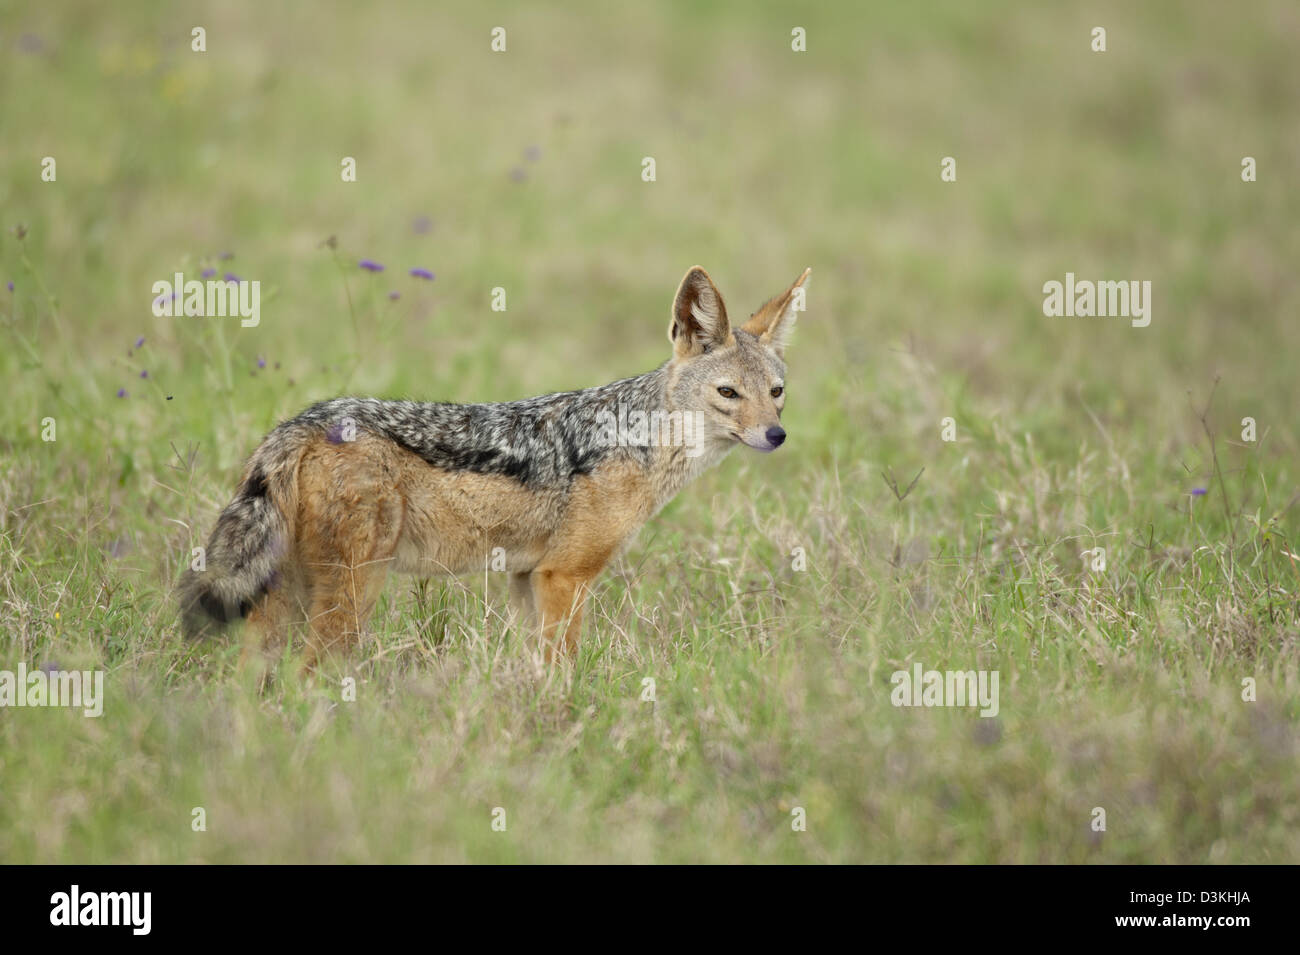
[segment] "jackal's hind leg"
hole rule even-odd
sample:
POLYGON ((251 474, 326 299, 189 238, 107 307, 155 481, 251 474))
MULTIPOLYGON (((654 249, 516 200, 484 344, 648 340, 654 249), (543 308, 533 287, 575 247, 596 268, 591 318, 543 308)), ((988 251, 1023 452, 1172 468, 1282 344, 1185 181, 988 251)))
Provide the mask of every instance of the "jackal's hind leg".
POLYGON ((257 602, 249 613, 244 629, 242 650, 239 665, 241 671, 256 660, 264 663, 270 657, 275 655, 292 637, 297 625, 306 619, 307 595, 300 575, 288 561, 281 575, 268 589, 267 593, 257 602))
POLYGON ((297 551, 309 591, 305 667, 312 669, 322 655, 348 651, 358 644, 394 560, 404 524, 405 506, 401 495, 395 492, 397 448, 389 441, 359 435, 354 442, 316 444, 305 453, 299 472, 299 512, 297 516, 297 551))
POLYGON ((377 561, 354 566, 342 563, 315 568, 308 620, 304 666, 312 669, 323 655, 347 654, 357 646, 371 616, 387 575, 388 561, 377 561))

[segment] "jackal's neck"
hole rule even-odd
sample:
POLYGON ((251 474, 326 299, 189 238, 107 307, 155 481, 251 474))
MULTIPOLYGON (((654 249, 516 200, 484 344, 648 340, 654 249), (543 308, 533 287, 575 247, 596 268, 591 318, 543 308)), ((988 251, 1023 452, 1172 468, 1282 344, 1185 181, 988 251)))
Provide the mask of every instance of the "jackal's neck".
POLYGON ((618 408, 617 432, 621 444, 624 438, 648 471, 654 491, 654 511, 661 509, 699 474, 721 461, 734 446, 734 442, 706 439, 702 422, 697 411, 677 407, 672 398, 670 366, 666 363, 651 372, 604 386, 604 397, 618 408))
POLYGON ((654 409, 666 409, 670 400, 669 387, 669 365, 667 363, 640 375, 610 383, 593 389, 617 400, 629 406, 647 410, 654 409))
POLYGON ((712 441, 694 449, 680 446, 657 448, 653 461, 653 470, 657 491, 656 510, 662 508, 698 476, 721 461, 736 447, 735 443, 712 441))

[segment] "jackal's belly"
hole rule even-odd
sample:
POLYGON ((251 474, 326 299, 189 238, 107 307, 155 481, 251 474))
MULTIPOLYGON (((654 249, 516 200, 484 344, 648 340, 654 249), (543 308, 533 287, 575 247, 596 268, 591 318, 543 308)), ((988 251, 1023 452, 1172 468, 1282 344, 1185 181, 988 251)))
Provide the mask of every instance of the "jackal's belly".
POLYGON ((402 487, 406 514, 394 561, 394 570, 419 575, 462 574, 492 571, 523 572, 532 570, 544 555, 561 522, 563 499, 562 492, 531 489, 508 477, 445 470, 420 462, 411 466, 402 487))
POLYGON ((354 441, 337 443, 322 438, 304 450, 298 469, 298 551, 318 563, 344 561, 383 562, 392 570, 424 576, 492 571, 522 573, 540 568, 583 579, 593 577, 648 519, 662 498, 645 466, 633 461, 611 462, 557 486, 529 486, 511 476, 437 467, 386 439, 359 433, 354 441))

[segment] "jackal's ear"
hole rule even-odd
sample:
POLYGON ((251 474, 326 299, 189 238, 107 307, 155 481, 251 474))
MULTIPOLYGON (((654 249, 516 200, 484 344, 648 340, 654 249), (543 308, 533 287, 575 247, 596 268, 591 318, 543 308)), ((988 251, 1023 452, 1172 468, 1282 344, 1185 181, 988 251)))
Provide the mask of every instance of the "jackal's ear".
POLYGON ((757 310, 741 328, 758 337, 761 343, 770 346, 781 358, 797 318, 797 312, 803 310, 805 284, 812 269, 807 268, 789 289, 771 299, 757 310))
POLYGON ((668 339, 673 342, 675 357, 682 358, 700 354, 734 342, 723 299, 705 271, 697 265, 689 271, 681 282, 674 301, 668 339))

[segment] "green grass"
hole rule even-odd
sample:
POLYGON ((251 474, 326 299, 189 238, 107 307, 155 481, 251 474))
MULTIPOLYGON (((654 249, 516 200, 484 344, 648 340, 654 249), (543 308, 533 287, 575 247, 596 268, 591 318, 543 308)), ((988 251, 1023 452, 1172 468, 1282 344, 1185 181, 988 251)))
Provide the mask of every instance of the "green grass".
POLYGON ((1206 3, 815 5, 686 2, 660 5, 314 4, 297 12, 242 1, 190 10, 146 4, 28 3, 0 11, 0 284, 0 376, 0 670, 46 663, 107 670, 103 718, 58 709, 0 709, 0 862, 558 861, 961 862, 1294 862, 1300 860, 1300 672, 1295 345, 1300 257, 1298 12, 1281 0, 1241 9, 1206 3), (788 445, 770 457, 737 452, 667 507, 599 584, 577 663, 551 670, 504 624, 504 580, 392 581, 355 665, 300 682, 290 659, 259 684, 237 671, 238 640, 190 646, 180 638, 170 590, 265 430, 313 401, 345 392, 459 401, 501 400, 595 384, 647 370, 666 358, 668 301, 684 270, 698 261, 741 315, 813 266, 808 306, 789 354, 788 445), (209 266, 263 282, 262 324, 152 316, 152 282, 209 266), (1043 317, 1041 285, 1070 270, 1082 278, 1152 280, 1153 323, 1043 317), (912 666, 1000 672, 1000 715, 891 706, 889 675, 912 666), (1090 573, 1080 552, 1104 546, 1107 569, 1090 573), (508 52, 489 52, 489 31, 507 27, 508 52), (957 157, 958 182, 940 182, 941 157, 957 157), (206 27, 208 53, 190 52, 191 27, 206 27), (1089 50, 1094 25, 1108 28, 1108 53, 1089 50), (790 52, 791 27, 807 28, 808 52, 790 52), (340 181, 342 157, 358 159, 358 183, 340 181), (641 182, 641 157, 656 157, 658 181, 641 182), (56 157, 57 182, 40 181, 41 157, 56 157), (1246 155, 1258 159, 1258 182, 1239 179, 1246 155), (379 277, 355 268, 363 256, 389 266, 379 277), (507 311, 488 308, 496 286, 508 290, 507 311), (1258 441, 1240 440, 1245 416, 1257 420, 1258 441))

